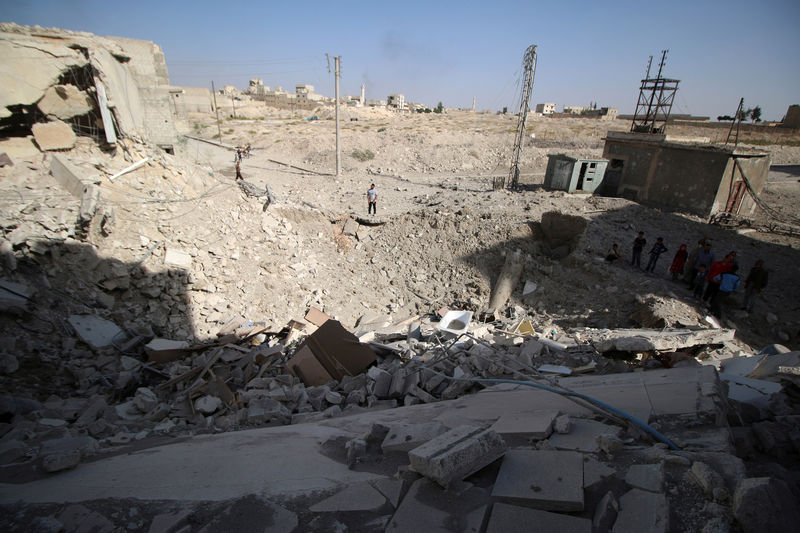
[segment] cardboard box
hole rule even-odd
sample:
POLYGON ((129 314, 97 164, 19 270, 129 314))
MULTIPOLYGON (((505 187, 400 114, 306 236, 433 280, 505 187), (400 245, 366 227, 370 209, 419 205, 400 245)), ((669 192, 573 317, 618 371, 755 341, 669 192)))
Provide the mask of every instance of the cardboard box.
POLYGON ((365 371, 375 361, 376 356, 373 350, 367 346, 359 342, 358 338, 343 327, 340 322, 331 319, 325 322, 301 344, 295 354, 288 362, 289 371, 303 381, 306 386, 322 385, 332 380, 340 380, 346 375, 357 375, 365 371))

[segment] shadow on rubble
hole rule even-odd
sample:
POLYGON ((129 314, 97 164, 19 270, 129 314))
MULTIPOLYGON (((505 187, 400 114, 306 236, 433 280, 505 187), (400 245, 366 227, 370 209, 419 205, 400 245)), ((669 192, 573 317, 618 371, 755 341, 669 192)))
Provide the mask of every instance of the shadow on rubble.
POLYGON ((195 333, 189 313, 188 274, 184 269, 163 267, 163 260, 153 257, 154 248, 141 250, 141 259, 132 263, 98 256, 92 245, 73 240, 62 242, 28 240, 26 250, 16 250, 17 264, 13 274, 3 277, 3 305, 0 314, 0 335, 15 345, 4 347, 19 356, 19 370, 4 376, 1 381, 7 394, 27 396, 31 391, 42 400, 51 395, 67 396, 70 390, 86 392, 98 386, 106 390, 111 389, 116 398, 129 397, 138 387, 147 385, 148 376, 163 382, 164 377, 141 372, 143 382, 137 379, 126 380, 119 372, 119 355, 141 357, 143 345, 156 337, 194 339, 195 333))
MULTIPOLYGON (((603 317, 601 310, 588 311, 583 296, 591 293, 593 300, 602 300, 607 286, 616 286, 619 293, 631 297, 653 295, 680 300, 703 313, 707 312, 692 295, 686 282, 672 280, 669 269, 680 245, 685 244, 690 252, 701 238, 711 239, 715 261, 734 250, 742 282, 725 317, 737 330, 737 337, 753 346, 786 341, 785 334, 794 335, 800 316, 800 284, 796 280, 797 265, 800 260, 800 250, 780 242, 789 242, 787 237, 765 236, 764 240, 753 238, 754 233, 739 233, 734 230, 633 204, 617 209, 602 211, 602 202, 593 202, 590 196, 586 204, 596 215, 592 218, 555 212, 545 213, 541 220, 531 220, 509 239, 475 253, 463 256, 462 260, 482 274, 495 289, 508 255, 519 249, 523 264, 520 280, 506 305, 536 306, 539 311, 551 315, 589 315, 585 322, 589 325, 603 317), (769 272, 769 283, 757 300, 753 313, 748 314, 740 310, 744 293, 744 281, 755 262, 762 259, 769 272), (647 244, 641 256, 643 269, 647 264, 649 251, 658 237, 663 236, 668 251, 662 254, 652 275, 630 266, 632 244, 639 231, 644 231, 647 244), (609 265, 604 259, 614 243, 618 244, 621 260, 609 265), (523 299, 522 289, 527 279, 539 285, 537 291, 523 299), (640 284, 645 279, 663 282, 659 284, 640 284)), ((612 327, 635 327, 643 325, 633 320, 612 327)))

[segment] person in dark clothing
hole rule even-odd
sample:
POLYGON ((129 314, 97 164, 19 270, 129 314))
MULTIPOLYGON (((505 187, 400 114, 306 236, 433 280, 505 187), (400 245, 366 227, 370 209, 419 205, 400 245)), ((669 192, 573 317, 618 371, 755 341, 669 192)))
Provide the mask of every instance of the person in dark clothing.
POLYGON ((663 238, 659 237, 658 236, 656 244, 653 247, 649 253, 650 257, 648 264, 645 271, 649 272, 653 272, 655 268, 657 262, 661 254, 669 250, 664 246, 663 242, 663 238))
POLYGON ((646 240, 644 237, 644 232, 639 232, 637 237, 634 241, 632 255, 631 265, 637 267, 641 269, 640 263, 642 250, 646 244, 646 240))
MULTIPOLYGON (((696 255, 690 276, 691 276, 690 283, 690 288, 694 288, 694 283, 697 278, 697 274, 700 266, 704 266, 707 274, 716 257, 711 250, 711 243, 705 240, 702 247, 696 255)), ((704 285, 705 281, 704 282, 700 285, 704 285)))
POLYGON ((605 261, 612 263, 617 260, 621 258, 618 251, 618 244, 614 243, 611 249, 606 257, 605 256, 605 261))
POLYGON ((699 300, 703 299, 702 298, 705 285, 706 269, 705 265, 699 265, 699 267, 696 271, 695 279, 693 285, 693 296, 699 300))
POLYGON ((758 296, 768 283, 768 272, 764 267, 763 260, 758 259, 751 269, 745 281, 745 294, 743 304, 743 308, 750 313, 758 296))

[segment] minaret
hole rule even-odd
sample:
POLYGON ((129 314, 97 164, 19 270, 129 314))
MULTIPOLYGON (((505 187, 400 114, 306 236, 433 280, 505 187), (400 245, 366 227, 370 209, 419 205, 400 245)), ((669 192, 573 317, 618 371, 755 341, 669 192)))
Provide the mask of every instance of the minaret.
POLYGON ((363 107, 365 104, 365 84, 362 83, 361 86, 361 103, 363 107))

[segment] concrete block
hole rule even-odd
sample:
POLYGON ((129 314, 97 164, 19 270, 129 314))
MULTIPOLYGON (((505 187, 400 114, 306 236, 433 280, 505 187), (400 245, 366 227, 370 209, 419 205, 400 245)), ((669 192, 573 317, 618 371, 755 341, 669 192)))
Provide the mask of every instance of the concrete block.
POLYGON ((663 465, 660 463, 658 464, 634 465, 630 466, 625 478, 625 482, 632 487, 642 489, 651 492, 661 492, 663 487, 664 479, 664 474, 663 465))
POLYGON ((205 415, 209 415, 214 413, 220 408, 222 404, 222 400, 215 396, 210 395, 206 395, 195 400, 194 406, 197 411, 205 415))
POLYGON ((145 387, 141 387, 137 389, 133 399, 133 404, 141 413, 148 413, 159 404, 159 400, 155 393, 150 389, 145 387))
POLYGON ((42 465, 44 470, 49 473, 53 473, 73 468, 80 463, 81 455, 80 451, 75 450, 65 453, 56 453, 48 455, 43 458, 42 465))
POLYGON ((378 399, 388 399, 389 393, 393 379, 392 375, 384 370, 377 367, 371 367, 367 373, 369 377, 373 379, 375 383, 373 393, 378 399))
POLYGON ((550 437, 549 441, 554 448, 564 450, 573 450, 588 453, 597 453, 600 449, 597 440, 598 436, 606 434, 617 436, 620 434, 620 428, 592 420, 582 419, 572 419, 571 429, 568 434, 555 434, 550 437))
POLYGON ((438 401, 435 397, 426 391, 415 385, 413 385, 408 389, 408 393, 413 395, 425 403, 432 403, 438 401))
POLYGON ((68 321, 75 331, 79 338, 93 348, 98 349, 107 347, 112 344, 112 340, 123 336, 123 331, 114 323, 94 315, 71 315, 68 319, 68 321))
POLYGON ((399 369, 394 372, 387 396, 390 398, 398 398, 403 395, 405 390, 406 374, 405 370, 399 369))
POLYGON ((552 432, 553 423, 558 414, 558 411, 533 411, 529 413, 510 415, 504 415, 499 418, 491 428, 493 430, 504 437, 521 437, 539 440, 549 437, 552 432))
POLYGON ((523 450, 510 450, 504 458, 491 495, 506 502, 517 503, 543 510, 568 511, 582 511, 584 507, 583 478, 583 458, 581 454, 569 451, 523 450))
POLYGON ((505 452, 506 445, 502 438, 494 431, 473 426, 465 425, 455 428, 414 449, 408 453, 411 465, 416 471, 434 480, 441 485, 446 487, 453 482, 461 479, 483 468, 502 456, 505 452))
POLYGON ((555 433, 560 434, 566 434, 570 432, 571 428, 571 421, 569 415, 564 414, 559 416, 554 420, 553 429, 555 433))
POLYGON ((351 485, 330 497, 323 500, 313 505, 308 509, 312 512, 335 512, 358 511, 370 511, 377 510, 386 503, 386 499, 382 493, 377 490, 367 482, 362 482, 351 485))
POLYGON ((520 352, 520 357, 524 357, 527 361, 528 360, 538 357, 541 353, 544 347, 544 344, 535 339, 528 339, 522 346, 520 352))
POLYGON ((283 417, 287 419, 290 417, 290 413, 282 404, 275 400, 268 398, 252 400, 248 403, 247 415, 247 421, 250 423, 263 423, 273 419, 283 417))
POLYGON ((524 507, 502 503, 494 503, 487 526, 486 533, 503 533, 523 530, 565 533, 592 533, 592 521, 586 519, 524 507))
POLYGON ((608 532, 616 520, 619 510, 619 505, 612 491, 608 491, 596 506, 592 521, 593 528, 597 531, 608 532))
POLYGON ((165 253, 164 260, 165 265, 175 266, 186 269, 191 268, 192 260, 191 255, 181 250, 173 248, 167 248, 165 253))
POLYGON ((632 489, 620 498, 620 511, 611 533, 665 533, 669 530, 668 525, 668 507, 665 495, 653 493, 637 489, 632 489))
POLYGON ((446 432, 447 428, 439 421, 416 424, 400 424, 390 426, 389 430, 381 445, 383 452, 409 451, 446 432))
POLYGON ((70 126, 61 120, 44 123, 37 123, 32 126, 32 132, 35 140, 40 149, 44 151, 53 150, 61 150, 70 149, 75 145, 76 135, 70 126))

